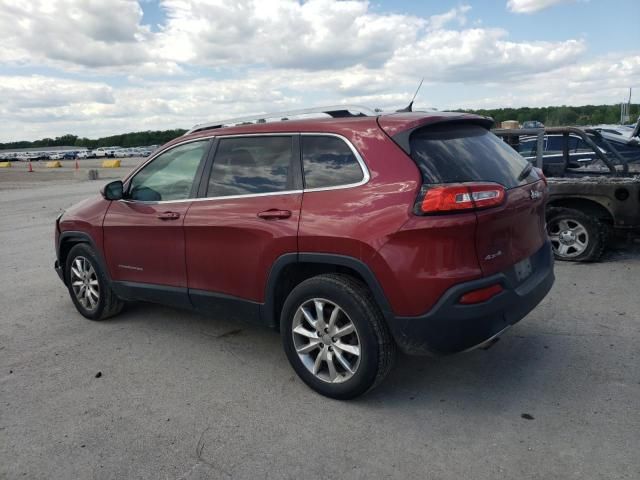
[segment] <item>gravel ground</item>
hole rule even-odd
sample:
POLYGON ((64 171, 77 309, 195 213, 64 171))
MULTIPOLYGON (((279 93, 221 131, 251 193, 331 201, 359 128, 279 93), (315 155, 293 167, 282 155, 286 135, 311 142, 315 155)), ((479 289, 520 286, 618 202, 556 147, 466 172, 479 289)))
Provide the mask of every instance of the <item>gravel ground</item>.
POLYGON ((631 245, 614 252, 599 264, 556 264, 557 284, 544 302, 491 349, 438 359, 400 356, 393 372, 379 388, 357 401, 337 402, 316 395, 297 379, 282 352, 278 335, 265 329, 153 305, 133 304, 119 317, 103 322, 90 322, 78 315, 53 269, 53 220, 60 210, 97 191, 101 183, 58 177, 37 183, 0 170, 1 313, 0 318, 0 478, 194 479, 213 478, 356 478, 484 479, 507 478, 570 479, 640 479, 640 347, 640 245, 631 245))

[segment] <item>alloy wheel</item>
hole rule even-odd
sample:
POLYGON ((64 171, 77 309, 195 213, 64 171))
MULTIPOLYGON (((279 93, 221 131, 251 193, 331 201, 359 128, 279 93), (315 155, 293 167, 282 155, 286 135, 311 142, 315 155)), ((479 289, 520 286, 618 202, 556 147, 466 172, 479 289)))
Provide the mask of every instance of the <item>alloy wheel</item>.
POLYGON ((71 265, 71 285, 77 300, 86 310, 91 311, 95 310, 98 305, 100 297, 100 287, 96 272, 91 263, 88 259, 82 256, 76 256, 71 265))
POLYGON ((298 356, 304 365, 316 378, 329 383, 340 383, 350 379, 357 371, 360 363, 361 353, 361 344, 354 324, 344 310, 334 302, 320 298, 314 298, 305 302, 297 309, 292 322, 292 334, 294 346, 298 356))
POLYGON ((585 226, 577 220, 571 219, 560 219, 550 224, 549 229, 549 236, 553 249, 558 256, 568 258, 576 257, 583 253, 587 249, 589 242, 589 234, 585 226))

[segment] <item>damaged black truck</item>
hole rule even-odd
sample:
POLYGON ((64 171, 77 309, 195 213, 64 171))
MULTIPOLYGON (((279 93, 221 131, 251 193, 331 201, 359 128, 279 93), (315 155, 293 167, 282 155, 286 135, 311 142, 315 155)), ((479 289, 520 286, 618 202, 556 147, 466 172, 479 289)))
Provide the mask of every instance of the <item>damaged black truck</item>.
POLYGON ((555 256, 558 260, 590 262, 599 260, 605 250, 613 240, 623 238, 629 241, 640 233, 640 167, 640 157, 637 164, 617 152, 616 148, 595 129, 571 127, 552 127, 539 129, 494 129, 495 133, 544 172, 547 177, 550 194, 546 212, 547 228, 555 256))

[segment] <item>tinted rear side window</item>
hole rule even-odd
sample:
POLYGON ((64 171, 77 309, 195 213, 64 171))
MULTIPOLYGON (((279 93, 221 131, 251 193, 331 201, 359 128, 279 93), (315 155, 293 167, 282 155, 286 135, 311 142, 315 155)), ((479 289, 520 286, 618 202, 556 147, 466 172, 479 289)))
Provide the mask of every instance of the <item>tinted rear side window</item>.
POLYGON ((341 138, 330 136, 312 136, 302 135, 301 140, 305 185, 307 189, 341 186, 359 183, 364 177, 363 172, 354 154, 347 144, 341 138))
POLYGON ((288 136, 266 136, 264 137, 245 137, 220 139, 215 156, 207 193, 209 197, 270 193, 284 191, 292 189, 291 165, 292 157, 292 138, 288 136))
POLYGON ((520 180, 521 175, 530 164, 511 147, 490 132, 480 126, 465 124, 442 124, 417 130, 411 137, 411 155, 421 170, 425 183, 431 184, 469 182, 493 182, 501 184, 507 189, 535 181, 539 179, 534 168, 520 180))

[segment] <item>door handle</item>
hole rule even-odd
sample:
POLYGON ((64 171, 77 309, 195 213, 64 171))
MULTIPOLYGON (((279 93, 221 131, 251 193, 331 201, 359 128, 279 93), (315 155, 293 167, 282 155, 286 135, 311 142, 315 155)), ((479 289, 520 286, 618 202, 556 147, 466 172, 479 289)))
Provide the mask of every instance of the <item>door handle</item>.
POLYGON ((167 211, 168 212, 163 212, 158 214, 157 217, 158 218, 162 220, 172 220, 179 219, 180 217, 180 213, 167 211))
POLYGON ((259 212, 257 215, 258 217, 266 220, 285 219, 291 217, 292 213, 291 211, 287 210, 270 209, 265 211, 259 212))

